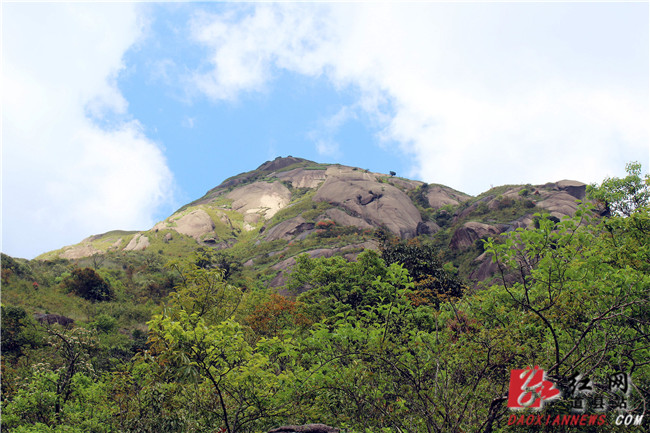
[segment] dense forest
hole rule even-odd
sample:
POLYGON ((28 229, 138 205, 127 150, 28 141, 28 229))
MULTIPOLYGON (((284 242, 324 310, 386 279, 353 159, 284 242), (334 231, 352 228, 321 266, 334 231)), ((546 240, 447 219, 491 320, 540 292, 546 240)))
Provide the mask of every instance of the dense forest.
MULTIPOLYGON (((96 254, 81 260, 55 259, 29 261, 2 255, 2 430, 16 432, 265 432, 285 424, 323 423, 350 433, 375 432, 556 432, 647 431, 650 393, 650 176, 641 174, 641 164, 630 163, 627 178, 609 178, 587 189, 588 197, 573 215, 560 219, 538 212, 533 227, 513 230, 480 240, 476 247, 489 256, 497 270, 492 279, 477 285, 469 284, 432 241, 398 239, 385 230, 366 231, 379 245, 378 250, 365 249, 353 262, 338 256, 316 258, 301 254, 284 284, 273 289, 244 275, 241 263, 223 251, 204 247, 176 257, 142 251, 96 254), (514 412, 509 395, 514 370, 542 367, 550 387, 529 388, 528 398, 546 400, 540 409, 528 405, 514 412), (642 420, 642 426, 617 425, 620 414, 642 420), (612 387, 614 377, 625 377, 625 389, 612 387), (546 398, 553 389, 561 390, 561 398, 546 398), (37 305, 47 305, 47 311, 35 315, 37 305)), ((343 235, 322 222, 313 236, 321 239, 343 235)))

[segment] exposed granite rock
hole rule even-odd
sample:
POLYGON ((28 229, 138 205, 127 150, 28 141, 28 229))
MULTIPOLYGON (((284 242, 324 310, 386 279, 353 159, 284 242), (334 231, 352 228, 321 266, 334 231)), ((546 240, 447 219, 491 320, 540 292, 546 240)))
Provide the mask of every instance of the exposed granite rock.
MULTIPOLYGON (((257 182, 243 186, 228 193, 226 197, 234 200, 231 206, 235 210, 245 215, 258 214, 262 214, 265 219, 269 219, 285 206, 289 204, 291 197, 291 193, 288 188, 279 182, 257 182)), ((250 221, 245 219, 245 221, 254 224, 258 221, 250 221)))
POLYGON ((124 249, 126 251, 141 251, 146 249, 150 245, 149 238, 141 234, 136 234, 124 249))
POLYGON ((362 229, 372 229, 373 226, 361 218, 352 216, 348 214, 342 210, 337 208, 333 208, 326 211, 325 215, 327 219, 330 219, 340 226, 353 226, 362 229))
POLYGON ((327 172, 328 178, 318 190, 314 197, 315 202, 325 201, 342 208, 352 215, 360 218, 376 226, 384 226, 393 233, 402 238, 410 238, 416 236, 418 224, 422 221, 419 212, 406 194, 394 186, 377 182, 373 174, 353 170, 349 167, 336 166, 328 168, 327 172))
POLYGON ((266 231, 265 237, 267 241, 271 241, 281 239, 289 240, 301 233, 314 228, 314 223, 308 223, 302 216, 298 216, 282 222, 272 227, 266 231))
POLYGON ((326 178, 326 170, 310 170, 303 168, 297 168, 289 171, 277 173, 275 175, 278 179, 291 182, 293 188, 317 188, 326 178))
POLYGON ((422 222, 418 224, 417 231, 417 235, 431 235, 436 233, 442 229, 436 224, 437 223, 430 221, 426 221, 428 222, 422 222))
POLYGON ((407 190, 407 191, 415 189, 424 183, 419 181, 414 181, 400 178, 390 177, 385 180, 392 185, 398 187, 398 188, 407 190))
POLYGON ((82 241, 81 243, 73 246, 65 247, 63 253, 60 254, 60 257, 67 259, 77 259, 85 257, 89 257, 95 254, 102 254, 105 252, 99 250, 93 246, 90 242, 82 241))
POLYGON ((278 156, 272 161, 267 161, 259 166, 256 171, 265 171, 270 172, 282 169, 291 165, 302 162, 307 161, 307 160, 290 156, 286 157, 282 157, 278 156))
POLYGON ((491 257, 486 253, 484 253, 475 259, 473 263, 478 265, 476 269, 471 272, 469 276, 470 280, 478 282, 483 281, 493 276, 497 272, 498 268, 497 264, 493 262, 491 257))
POLYGON ((503 231, 501 228, 478 222, 471 221, 465 223, 455 231, 450 242, 450 248, 457 250, 466 249, 474 245, 474 242, 486 235, 495 235, 503 231))
POLYGON ((429 205, 434 209, 438 209, 446 205, 456 205, 468 200, 472 197, 469 195, 457 192, 450 188, 438 185, 429 185, 427 188, 426 195, 429 205))
POLYGON ((177 225, 171 228, 180 233, 192 237, 198 240, 201 237, 213 231, 215 227, 214 223, 206 211, 201 209, 196 209, 189 213, 174 221, 177 225))
POLYGON ((59 324, 65 327, 70 326, 74 324, 74 320, 70 318, 64 316, 53 314, 43 314, 37 313, 33 316, 39 323, 44 324, 59 324))
POLYGON ((555 183, 558 189, 566 192, 574 197, 579 200, 584 200, 586 193, 586 184, 578 181, 570 180, 562 180, 555 183))
POLYGON ((553 216, 560 218, 573 215, 577 209, 578 205, 574 196, 564 191, 557 191, 550 194, 544 198, 544 200, 538 202, 537 206, 546 210, 553 216))

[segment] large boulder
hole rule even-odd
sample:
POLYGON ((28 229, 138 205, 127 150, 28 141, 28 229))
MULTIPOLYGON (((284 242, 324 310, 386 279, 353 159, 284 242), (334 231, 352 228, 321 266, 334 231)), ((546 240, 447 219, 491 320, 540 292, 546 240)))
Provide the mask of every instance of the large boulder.
POLYGON ((456 191, 450 188, 439 185, 428 185, 426 192, 426 197, 429 204, 433 209, 438 209, 446 205, 457 205, 465 201, 469 200, 471 196, 456 191))
POLYGON ((498 268, 497 263, 493 262, 491 257, 487 253, 483 253, 473 261, 473 264, 478 266, 469 275, 470 280, 477 282, 483 281, 493 276, 497 272, 498 268))
POLYGON ((422 222, 420 214, 407 195, 399 189, 389 184, 378 182, 373 174, 351 169, 350 167, 334 166, 327 169, 327 179, 318 190, 314 197, 315 202, 324 201, 344 209, 350 215, 361 219, 375 226, 383 226, 401 238, 410 238, 416 236, 418 224, 422 222))
POLYGON ((141 251, 146 249, 150 244, 149 238, 141 234, 136 234, 124 249, 126 251, 141 251))
POLYGON ((562 180, 555 183, 558 189, 566 192, 574 197, 579 200, 584 200, 586 193, 586 184, 578 181, 572 180, 562 180))
POLYGON ((455 231, 450 242, 450 248, 456 250, 463 250, 472 247, 477 239, 483 238, 485 236, 492 236, 502 232, 501 228, 495 226, 473 221, 465 223, 455 231))
POLYGON ((325 217, 334 221, 337 225, 342 226, 353 226, 362 229, 371 229, 374 227, 363 219, 359 217, 355 217, 350 215, 344 211, 340 209, 336 208, 332 208, 325 212, 325 217))
POLYGON ((553 192, 546 196, 544 200, 538 202, 537 206, 549 212, 553 216, 560 218, 574 215, 578 205, 576 201, 577 199, 566 191, 556 191, 558 192, 553 192))
POLYGON ((85 240, 79 244, 71 246, 65 247, 63 252, 60 255, 61 258, 70 259, 76 259, 93 256, 95 254, 103 254, 104 252, 94 247, 91 243, 85 240))
POLYGON ((74 324, 74 320, 70 318, 64 316, 53 314, 47 314, 37 313, 33 316, 39 323, 51 325, 52 324, 60 324, 61 326, 68 327, 74 324))
POLYGON ((197 239, 213 231, 215 227, 213 220, 205 210, 201 209, 196 209, 175 221, 175 227, 171 227, 177 232, 197 239))
POLYGON ((292 187, 297 188, 317 188, 326 178, 326 170, 319 170, 300 168, 289 170, 290 171, 276 173, 275 175, 279 180, 291 182, 292 187))
POLYGON ((282 222, 272 227, 266 232, 265 237, 267 241, 271 241, 279 239, 283 239, 288 240, 292 239, 299 234, 314 228, 314 223, 306 222, 306 220, 300 216, 298 216, 282 222))
POLYGON ((578 205, 577 200, 584 200, 586 195, 586 184, 578 181, 568 180, 562 180, 555 183, 548 183, 538 187, 540 192, 538 199, 537 206, 549 212, 551 215, 561 219, 562 217, 574 215, 578 205))
POLYGON ((291 193, 288 188, 279 182, 255 182, 235 189, 227 194, 226 197, 233 200, 231 207, 245 216, 255 214, 262 215, 265 219, 269 219, 275 215, 278 211, 288 205, 291 199, 291 193))

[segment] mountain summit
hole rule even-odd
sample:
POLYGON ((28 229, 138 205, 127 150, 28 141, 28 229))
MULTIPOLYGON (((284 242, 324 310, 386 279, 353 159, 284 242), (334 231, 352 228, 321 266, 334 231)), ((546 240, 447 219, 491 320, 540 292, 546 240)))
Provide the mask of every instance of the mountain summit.
POLYGON ((273 286, 283 281, 281 274, 295 262, 294 257, 305 252, 312 256, 342 255, 351 260, 363 249, 378 249, 377 231, 402 240, 418 237, 439 247, 446 257, 463 266, 474 279, 482 279, 490 274, 489 263, 481 258, 479 240, 506 231, 534 224, 533 214, 544 210, 556 218, 573 214, 577 208, 576 200, 585 198, 585 183, 567 180, 539 185, 511 185, 498 187, 473 197, 443 185, 426 183, 338 164, 322 164, 289 155, 265 162, 256 169, 227 179, 197 200, 184 206, 149 230, 141 232, 114 231, 90 237, 75 245, 41 255, 38 259, 64 258, 77 259, 114 252, 141 251, 163 255, 176 256, 187 254, 199 248, 225 250, 238 258, 247 267, 256 267, 273 277, 273 286))

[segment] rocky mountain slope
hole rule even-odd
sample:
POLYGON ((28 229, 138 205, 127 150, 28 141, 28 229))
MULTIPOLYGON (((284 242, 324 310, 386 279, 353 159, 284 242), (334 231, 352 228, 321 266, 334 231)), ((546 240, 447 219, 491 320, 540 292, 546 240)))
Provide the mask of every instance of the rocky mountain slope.
POLYGON ((294 264, 296 255, 307 253, 313 257, 341 255, 351 260, 362 250, 379 248, 376 234, 378 229, 400 239, 419 238, 421 242, 432 243, 438 247, 442 258, 457 268, 465 279, 476 282, 488 278, 495 269, 482 251, 481 239, 518 228, 532 226, 535 212, 546 212, 558 219, 575 212, 578 200, 584 199, 586 185, 576 181, 563 180, 542 185, 511 185, 492 188, 476 198, 442 185, 433 185, 338 164, 322 164, 290 156, 266 162, 254 170, 228 179, 199 199, 185 206, 150 229, 142 232, 115 231, 89 237, 78 244, 40 255, 38 260, 61 258, 77 260, 93 256, 133 251, 172 257, 182 256, 201 247, 223 251, 239 262, 252 278, 264 277, 270 286, 282 285, 286 271, 294 264))

